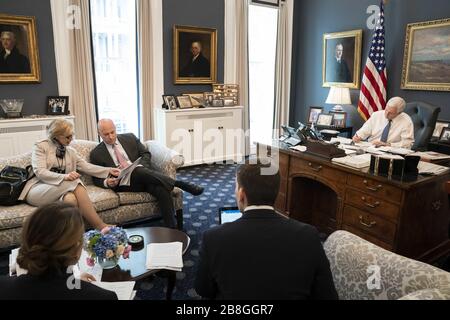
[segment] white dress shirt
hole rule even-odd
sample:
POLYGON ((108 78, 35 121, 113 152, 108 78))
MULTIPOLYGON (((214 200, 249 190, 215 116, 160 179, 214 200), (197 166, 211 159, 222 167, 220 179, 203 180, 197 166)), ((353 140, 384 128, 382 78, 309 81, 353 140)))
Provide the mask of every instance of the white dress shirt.
MULTIPOLYGON (((392 147, 411 148, 414 142, 414 127, 411 118, 404 112, 394 118, 392 121, 387 141, 392 147)), ((388 123, 388 120, 385 116, 385 111, 381 110, 373 113, 368 121, 366 121, 362 128, 355 133, 363 140, 368 139, 369 142, 376 141, 380 141, 384 129, 388 123)))
POLYGON ((251 210, 274 210, 274 207, 265 205, 254 205, 250 206, 247 206, 244 210, 244 212, 251 210))

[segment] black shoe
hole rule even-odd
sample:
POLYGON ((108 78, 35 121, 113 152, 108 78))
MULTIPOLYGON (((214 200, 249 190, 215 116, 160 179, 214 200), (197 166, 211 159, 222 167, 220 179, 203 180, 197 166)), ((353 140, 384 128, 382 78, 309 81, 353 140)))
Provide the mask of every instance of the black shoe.
POLYGON ((204 189, 204 188, 200 186, 189 182, 181 181, 176 181, 175 184, 175 186, 181 188, 181 189, 190 193, 195 196, 201 195, 203 193, 204 189))

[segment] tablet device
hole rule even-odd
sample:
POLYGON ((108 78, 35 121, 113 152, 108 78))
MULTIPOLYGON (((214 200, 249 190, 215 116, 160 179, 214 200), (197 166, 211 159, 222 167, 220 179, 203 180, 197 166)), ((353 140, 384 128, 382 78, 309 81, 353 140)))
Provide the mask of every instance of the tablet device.
POLYGON ((238 208, 239 207, 221 207, 223 208, 219 208, 219 223, 222 224, 234 221, 238 219, 242 216, 242 214, 238 208))

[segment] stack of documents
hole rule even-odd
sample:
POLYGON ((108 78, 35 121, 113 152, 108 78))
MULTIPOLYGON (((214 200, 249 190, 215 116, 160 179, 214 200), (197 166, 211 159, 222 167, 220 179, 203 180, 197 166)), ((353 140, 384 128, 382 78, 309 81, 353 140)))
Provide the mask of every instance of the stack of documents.
POLYGON ((443 166, 437 165, 432 163, 420 161, 418 165, 419 174, 438 175, 448 172, 450 168, 443 166))
POLYGON ((440 153, 431 151, 427 151, 429 152, 416 152, 411 155, 420 156, 422 161, 432 161, 445 160, 450 159, 450 155, 440 153))
POLYGON ((136 294, 136 290, 133 290, 135 285, 135 281, 131 281, 111 282, 101 282, 96 281, 90 283, 93 284, 103 289, 115 292, 118 298, 118 300, 133 300, 136 294))
POLYGON ((349 156, 338 158, 333 158, 332 161, 334 163, 347 166, 358 169, 368 167, 370 166, 371 155, 369 154, 361 154, 363 155, 349 156))
POLYGON ((182 253, 182 242, 172 242, 168 243, 152 243, 147 246, 147 256, 146 265, 147 269, 165 269, 177 271, 181 271, 183 266, 182 253))

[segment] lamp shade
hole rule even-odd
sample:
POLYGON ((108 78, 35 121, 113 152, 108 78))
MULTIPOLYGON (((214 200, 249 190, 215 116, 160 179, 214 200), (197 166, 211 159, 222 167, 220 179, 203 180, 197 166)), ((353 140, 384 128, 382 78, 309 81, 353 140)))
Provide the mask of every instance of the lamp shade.
POLYGON ((330 90, 328 97, 325 104, 329 104, 348 105, 352 103, 351 101, 350 92, 349 88, 335 87, 331 87, 330 90))

